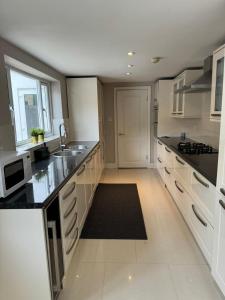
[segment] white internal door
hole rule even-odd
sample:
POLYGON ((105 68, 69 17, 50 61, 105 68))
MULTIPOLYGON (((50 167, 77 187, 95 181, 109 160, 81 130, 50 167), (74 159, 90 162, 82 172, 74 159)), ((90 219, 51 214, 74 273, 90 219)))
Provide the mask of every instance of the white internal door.
POLYGON ((137 89, 117 90, 116 97, 117 119, 117 145, 118 163, 118 167, 125 168, 130 168, 147 167, 148 157, 149 159, 148 146, 148 91, 146 87, 146 89, 137 89))

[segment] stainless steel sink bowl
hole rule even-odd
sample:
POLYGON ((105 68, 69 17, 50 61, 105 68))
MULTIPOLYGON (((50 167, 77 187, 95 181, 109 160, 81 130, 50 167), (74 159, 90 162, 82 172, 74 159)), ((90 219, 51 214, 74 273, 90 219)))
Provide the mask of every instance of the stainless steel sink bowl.
POLYGON ((80 145, 77 145, 69 146, 70 149, 77 150, 86 150, 90 148, 86 145, 78 144, 80 145))
POLYGON ((71 157, 76 156, 82 154, 82 151, 72 150, 64 149, 66 150, 60 151, 59 151, 53 154, 53 156, 58 157, 71 157))

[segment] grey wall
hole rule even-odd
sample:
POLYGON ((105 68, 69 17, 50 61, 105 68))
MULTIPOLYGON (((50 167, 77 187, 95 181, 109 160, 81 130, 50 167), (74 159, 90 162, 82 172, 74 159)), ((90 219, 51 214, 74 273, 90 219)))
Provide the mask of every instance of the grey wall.
MULTIPOLYGON (((105 150, 105 160, 106 164, 114 164, 115 162, 115 122, 114 101, 114 88, 121 87, 147 86, 151 86, 153 84, 150 82, 137 82, 139 83, 133 82, 135 83, 104 83, 103 86, 103 103, 104 111, 103 109, 104 121, 104 128, 105 150)), ((153 143, 150 144, 153 145, 153 143)))
POLYGON ((48 75, 56 80, 55 86, 56 88, 56 94, 53 93, 53 105, 55 100, 58 106, 62 106, 58 109, 55 117, 60 118, 68 118, 67 100, 66 89, 66 83, 65 76, 46 64, 29 54, 4 40, 0 38, 0 105, 0 148, 9 149, 14 149, 15 147, 14 131, 11 122, 11 117, 9 109, 9 98, 7 77, 7 73, 4 60, 4 54, 19 61, 39 71, 48 75))

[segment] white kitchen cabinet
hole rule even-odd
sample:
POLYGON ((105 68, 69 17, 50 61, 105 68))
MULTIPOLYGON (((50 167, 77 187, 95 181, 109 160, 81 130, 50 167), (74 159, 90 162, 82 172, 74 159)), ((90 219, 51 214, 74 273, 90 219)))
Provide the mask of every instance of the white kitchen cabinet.
MULTIPOLYGON (((213 242, 215 211, 214 207, 216 196, 216 188, 205 178, 194 169, 170 148, 162 142, 158 140, 157 143, 157 158, 161 159, 157 163, 157 167, 162 179, 173 198, 177 206, 187 223, 196 239, 196 240, 211 267, 212 261, 213 242)), ((224 246, 225 248, 225 241, 224 246)))
POLYGON ((48 300, 52 300, 51 287, 49 272, 48 249, 46 237, 46 230, 44 220, 43 209, 0 209, 0 238, 1 242, 0 259, 0 299, 5 300, 9 300, 13 299, 20 300, 38 300, 43 299, 48 300))
POLYGON ((216 192, 216 188, 205 178, 198 172, 192 168, 191 173, 191 192, 196 200, 199 204, 206 217, 207 217, 212 226, 214 226, 215 206, 216 192))
POLYGON ((225 45, 222 46, 213 53, 213 62, 212 79, 211 100, 210 119, 213 121, 220 121, 221 116, 222 102, 224 86, 224 71, 225 63, 224 65, 225 49, 225 45))
POLYGON ((202 75, 202 70, 185 70, 184 72, 179 75, 174 79, 173 88, 173 96, 171 106, 171 116, 177 118, 200 118, 201 116, 201 111, 202 101, 201 94, 190 93, 186 93, 182 91, 182 88, 189 85, 192 81, 196 79, 201 75, 202 75))
POLYGON ((213 276, 218 285, 222 291, 225 296, 225 293, 225 232, 225 82, 225 78, 223 78, 223 82, 222 87, 218 86, 216 92, 216 84, 221 85, 221 78, 219 79, 219 83, 216 83, 216 76, 221 76, 224 71, 221 74, 221 68, 217 73, 216 69, 215 64, 221 64, 221 60, 224 56, 224 46, 215 51, 213 59, 213 75, 212 82, 213 80, 212 91, 212 108, 218 104, 220 108, 220 102, 222 98, 221 124, 220 131, 219 156, 218 162, 217 183, 216 187, 217 189, 217 193, 215 199, 215 218, 214 216, 215 223, 214 228, 215 226, 214 245, 213 251, 212 272, 213 276), (213 99, 217 96, 217 100, 213 99), (221 92, 221 87, 223 89, 221 92), (216 103, 213 105, 214 101, 216 103))
POLYGON ((165 177, 164 171, 165 173, 164 166, 164 147, 163 143, 159 140, 157 142, 157 160, 156 165, 157 163, 157 168, 161 177, 162 177, 163 182, 164 180, 164 175, 165 177))
POLYGON ((176 153, 173 157, 173 161, 174 171, 176 175, 179 179, 185 186, 188 190, 190 186, 190 175, 191 169, 189 165, 181 158, 176 153))
POLYGON ((215 215, 216 215, 215 222, 215 229, 214 244, 213 253, 212 270, 212 274, 215 280, 225 296, 225 254, 224 256, 225 250, 225 197, 221 194, 218 193, 216 200, 216 204, 215 215))
POLYGON ((197 202, 193 200, 191 200, 189 204, 189 222, 188 222, 192 232, 210 266, 211 266, 212 262, 213 240, 213 236, 214 232, 213 228, 210 223, 206 216, 204 214, 197 202))
POLYGON ((103 132, 102 99, 102 93, 101 84, 97 78, 68 78, 67 81, 68 106, 69 110, 69 118, 70 140, 79 141, 98 141, 100 140, 103 144, 103 132))

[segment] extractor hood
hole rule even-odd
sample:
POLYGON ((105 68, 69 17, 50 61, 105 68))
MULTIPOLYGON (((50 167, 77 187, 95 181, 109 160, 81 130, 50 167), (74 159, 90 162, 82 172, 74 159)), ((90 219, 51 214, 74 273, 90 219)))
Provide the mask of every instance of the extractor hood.
POLYGON ((209 56, 204 60, 203 73, 199 78, 195 80, 189 85, 177 90, 177 93, 181 93, 179 92, 186 93, 198 93, 202 92, 209 91, 211 90, 212 74, 212 56, 209 56))

